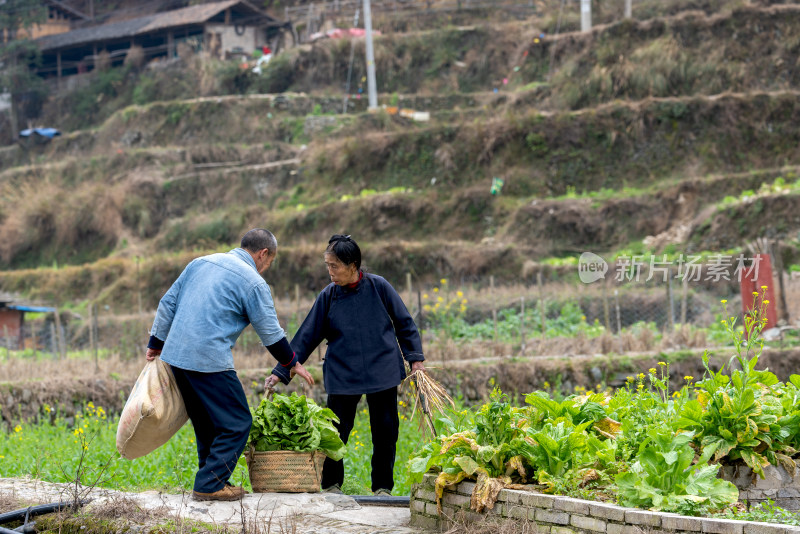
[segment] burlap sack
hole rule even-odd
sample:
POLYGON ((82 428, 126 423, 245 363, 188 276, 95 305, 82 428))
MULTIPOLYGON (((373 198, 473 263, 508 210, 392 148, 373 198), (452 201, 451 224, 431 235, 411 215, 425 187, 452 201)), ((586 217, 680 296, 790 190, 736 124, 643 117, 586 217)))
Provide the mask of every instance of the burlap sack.
POLYGON ((184 403, 169 365, 158 358, 147 363, 140 374, 122 411, 116 435, 116 445, 119 452, 124 458, 133 459, 146 455, 165 443, 184 425, 188 418, 184 403))

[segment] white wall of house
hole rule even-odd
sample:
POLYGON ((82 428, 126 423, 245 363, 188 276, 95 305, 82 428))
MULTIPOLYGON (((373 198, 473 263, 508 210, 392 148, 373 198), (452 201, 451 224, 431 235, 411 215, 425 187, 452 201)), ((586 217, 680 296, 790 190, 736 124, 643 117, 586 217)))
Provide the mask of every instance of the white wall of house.
POLYGON ((266 44, 265 33, 263 29, 259 29, 249 26, 239 26, 219 24, 206 24, 205 31, 206 35, 211 34, 219 35, 221 56, 228 52, 243 52, 249 55, 255 50, 260 48, 266 44), (237 34, 237 27, 241 35, 237 34))
POLYGON ((10 109, 11 103, 11 97, 10 93, 0 93, 0 112, 10 109))

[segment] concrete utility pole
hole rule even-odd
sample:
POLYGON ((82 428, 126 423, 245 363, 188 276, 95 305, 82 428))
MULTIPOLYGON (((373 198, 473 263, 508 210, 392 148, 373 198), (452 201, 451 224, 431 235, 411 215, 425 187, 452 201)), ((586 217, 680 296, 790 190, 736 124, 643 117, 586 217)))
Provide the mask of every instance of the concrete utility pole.
POLYGON ((631 18, 632 16, 632 0, 625 0, 624 15, 625 18, 631 18))
POLYGON ((581 0, 581 31, 586 32, 590 31, 592 27, 591 8, 591 0, 581 0))
POLYGON ((367 80, 368 85, 369 109, 377 109, 378 105, 377 100, 376 80, 374 54, 372 29, 371 8, 370 0, 363 0, 363 5, 365 21, 366 41, 367 80))

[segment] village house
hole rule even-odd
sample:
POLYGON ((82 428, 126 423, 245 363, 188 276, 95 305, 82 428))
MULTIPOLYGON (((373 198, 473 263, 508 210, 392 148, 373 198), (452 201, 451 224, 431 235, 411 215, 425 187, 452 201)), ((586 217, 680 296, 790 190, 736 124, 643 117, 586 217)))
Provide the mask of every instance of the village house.
POLYGON ((25 314, 33 312, 54 312, 56 308, 44 306, 35 305, 22 301, 19 296, 7 293, 0 292, 0 345, 12 349, 21 349, 25 348, 26 333, 25 324, 25 314))
POLYGON ((42 52, 42 63, 37 72, 44 77, 56 79, 92 71, 96 67, 99 55, 104 51, 108 53, 112 66, 121 64, 132 47, 140 47, 146 62, 160 57, 164 59, 176 57, 179 43, 184 43, 196 51, 204 50, 221 59, 249 55, 265 46, 269 46, 288 25, 272 17, 245 0, 228 0, 203 4, 100 25, 83 27, 65 32, 39 37, 36 41, 42 52))
MULTIPOLYGON (((45 36, 67 32, 71 30, 78 24, 90 20, 87 15, 72 7, 64 3, 57 0, 44 0, 43 3, 47 9, 47 17, 45 21, 39 24, 35 24, 29 29, 22 29, 17 30, 16 38, 22 38, 37 39, 45 36)), ((7 32, 3 31, 0 35, 0 39, 4 42, 8 41, 11 37, 7 32)))

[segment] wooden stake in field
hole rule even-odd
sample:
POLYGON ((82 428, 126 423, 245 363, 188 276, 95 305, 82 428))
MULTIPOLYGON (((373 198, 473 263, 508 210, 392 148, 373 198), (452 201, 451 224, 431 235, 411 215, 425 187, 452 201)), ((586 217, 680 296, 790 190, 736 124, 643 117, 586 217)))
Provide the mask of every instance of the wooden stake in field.
POLYGON ((58 359, 58 355, 59 353, 58 348, 58 344, 56 334, 55 323, 50 323, 51 336, 50 339, 51 351, 53 359, 58 359))
POLYGON ((407 271, 406 276, 407 298, 407 306, 409 314, 413 317, 412 308, 413 310, 413 299, 412 278, 411 273, 407 271))
POLYGON ((99 372, 99 352, 98 348, 99 342, 98 336, 97 303, 90 303, 89 308, 89 327, 91 347, 93 353, 95 364, 95 368, 96 372, 99 372))
POLYGON ((294 284, 294 320, 295 324, 299 329, 300 323, 300 291, 299 284, 294 284))
POLYGON ((497 343, 498 339, 497 306, 494 289, 494 276, 490 274, 490 296, 492 307, 492 313, 494 332, 494 342, 497 343))
POLYGON ((56 332, 55 345, 57 351, 59 355, 59 358, 64 359, 66 358, 66 345, 62 330, 59 310, 56 308, 54 313, 55 321, 55 328, 56 332))
POLYGON ((544 297, 543 292, 543 281, 541 272, 537 272, 537 284, 539 292, 539 303, 540 311, 541 327, 541 331, 542 339, 546 338, 546 309, 544 297))
POLYGON ((617 334, 619 341, 620 349, 620 353, 624 353, 624 350, 621 333, 621 315, 618 296, 618 290, 615 289, 614 292, 616 312, 617 326, 617 334))
POLYGON ((6 358, 8 360, 10 360, 10 349, 11 343, 10 339, 7 325, 3 325, 3 330, 5 342, 6 358))
POLYGON ((136 255, 136 279, 137 293, 138 313, 141 314, 142 312, 142 295, 140 277, 140 257, 136 255))
POLYGON ((520 297, 521 303, 520 335, 521 337, 521 351, 520 353, 523 357, 525 353, 525 348, 526 343, 525 338, 525 296, 520 297))
POLYGON ((54 354, 55 357, 60 358, 61 356, 61 352, 59 335, 60 331, 60 316, 58 308, 56 308, 54 314, 54 325, 55 325, 53 338, 54 354))
POLYGON ((668 321, 665 323, 669 330, 668 331, 671 335, 674 331, 674 303, 672 287, 672 277, 670 271, 667 278, 667 305, 668 321))
POLYGON ((36 327, 34 323, 30 323, 31 325, 32 343, 33 349, 34 361, 37 359, 38 355, 37 342, 36 327))
POLYGON ((682 279, 682 289, 681 312, 681 324, 686 324, 687 320, 688 289, 688 279, 685 272, 682 279))

